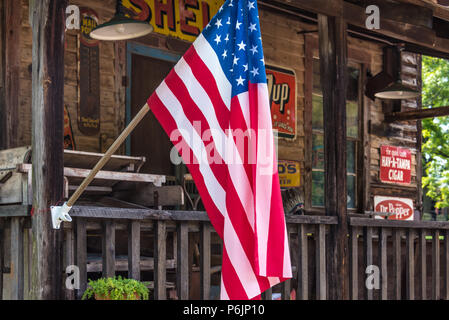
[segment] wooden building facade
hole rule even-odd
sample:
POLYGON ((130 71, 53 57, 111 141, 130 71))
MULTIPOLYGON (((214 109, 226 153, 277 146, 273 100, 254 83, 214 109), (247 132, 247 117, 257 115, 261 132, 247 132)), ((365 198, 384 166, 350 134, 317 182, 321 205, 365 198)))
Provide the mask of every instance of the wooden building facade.
MULTIPOLYGON (((174 290, 178 298, 210 298, 219 272, 219 263, 214 264, 214 237, 200 203, 194 202, 195 187, 187 187, 185 169, 170 162, 171 143, 150 113, 123 146, 108 170, 123 172, 132 164, 129 175, 114 182, 94 184, 90 191, 95 200, 101 195, 102 206, 94 206, 92 198, 73 210, 74 222, 62 231, 52 231, 47 208, 66 198, 78 184, 83 172, 93 166, 94 153, 104 153, 190 45, 195 36, 222 5, 219 0, 198 0, 195 7, 182 0, 144 0, 156 20, 155 31, 144 37, 128 41, 98 42, 85 39, 81 30, 67 29, 68 5, 80 7, 82 26, 89 27, 89 19, 99 23, 109 20, 115 13, 116 0, 22 1, 3 0, 0 5, 0 155, 0 265, 0 299, 79 298, 87 278, 95 272, 110 275, 128 270, 130 277, 148 280, 155 299, 165 299, 174 290), (129 191, 127 183, 136 183, 184 187, 172 199, 162 193, 146 204, 118 195, 129 191), (64 290, 65 269, 70 264, 79 265, 81 273, 81 290, 64 290), (100 248, 101 264, 90 256, 92 248, 100 248), (201 282, 201 291, 194 295, 194 281, 201 282), (99 244, 87 237, 100 234, 99 244), (63 145, 80 153, 63 152, 63 145), (14 189, 13 180, 20 181, 20 189, 14 189), (152 244, 146 252, 145 238, 152 244), (136 206, 123 206, 123 200, 136 206), (43 262, 49 254, 54 260, 43 262)), ((295 204, 303 202, 305 215, 289 215, 288 221, 295 278, 276 290, 286 299, 295 288, 297 299, 449 298, 449 237, 439 240, 439 234, 449 235, 449 223, 421 222, 418 215, 422 210, 421 124, 419 120, 396 121, 401 112, 421 109, 421 98, 394 102, 370 98, 369 85, 374 76, 384 72, 421 91, 421 54, 449 58, 449 8, 429 0, 366 1, 362 0, 309 0, 258 1, 266 70, 274 73, 271 92, 273 121, 289 130, 278 138, 278 159, 297 168, 286 179, 284 193, 293 191, 295 204), (404 184, 381 178, 382 153, 385 147, 408 149, 410 178, 404 184), (376 197, 403 198, 412 202, 414 221, 393 221, 374 218, 376 197), (382 270, 381 289, 369 290, 364 287, 365 267, 374 264, 382 270), (274 95, 281 95, 277 74, 287 74, 293 83, 289 88, 287 113, 279 111, 283 106, 274 95), (374 4, 380 8, 380 29, 367 29, 367 6, 374 4)), ((142 12, 135 1, 123 1, 136 13, 142 12)))

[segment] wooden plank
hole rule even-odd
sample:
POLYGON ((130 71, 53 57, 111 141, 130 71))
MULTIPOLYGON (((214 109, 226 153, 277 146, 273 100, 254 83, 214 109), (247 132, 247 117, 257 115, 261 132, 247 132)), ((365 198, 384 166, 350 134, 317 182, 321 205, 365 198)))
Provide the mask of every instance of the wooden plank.
POLYGON ((185 221, 177 224, 177 288, 177 292, 179 300, 189 300, 189 269, 188 258, 189 248, 188 229, 188 225, 185 221))
POLYGON ((409 229, 407 232, 406 245, 406 284, 407 300, 415 300, 415 270, 414 263, 415 259, 414 252, 414 241, 415 233, 413 229, 409 229))
MULTIPOLYGON (((64 272, 66 271, 68 266, 75 265, 75 228, 72 228, 64 230, 65 236, 64 242, 63 263, 64 272)), ((64 298, 67 300, 75 300, 75 291, 67 288, 68 287, 64 286, 64 298)), ((65 285, 66 278, 64 276, 64 283, 65 285)), ((64 273, 66 277, 68 274, 64 273)))
POLYGON ((410 121, 415 120, 420 120, 428 118, 432 118, 448 116, 449 114, 449 106, 441 106, 443 107, 438 107, 425 109, 397 112, 385 113, 385 122, 410 121))
POLYGON ((62 250, 63 230, 53 230, 49 211, 49 207, 59 202, 63 197, 63 139, 64 67, 65 23, 65 12, 68 0, 50 0, 48 1, 36 1, 30 2, 32 15, 32 34, 33 38, 32 55, 33 59, 31 108, 32 112, 32 149, 33 201, 34 214, 32 218, 32 236, 33 242, 31 299, 60 299, 62 295, 61 277, 62 269, 62 250))
MULTIPOLYGON (((124 172, 112 171, 100 170, 95 176, 94 180, 122 181, 138 182, 145 183, 153 183, 157 186, 159 186, 166 181, 164 175, 146 174, 140 173, 124 172)), ((86 178, 90 174, 91 170, 78 168, 64 167, 63 171, 65 176, 71 178, 86 178)), ((19 172, 28 172, 32 169, 30 164, 20 164, 17 168, 19 172)))
POLYGON ((155 194, 157 191, 157 198, 158 206, 180 206, 184 204, 184 192, 181 186, 178 185, 157 187, 152 185, 146 185, 142 186, 136 186, 135 190, 132 190, 115 192, 113 196, 130 202, 149 207, 155 205, 155 194))
POLYGON ((154 244, 154 297, 155 300, 166 300, 166 266, 165 262, 166 258, 166 221, 155 221, 154 226, 154 233, 155 237, 154 244))
MULTIPOLYGON (((64 152, 64 166, 68 167, 90 169, 94 167, 104 154, 74 150, 69 150, 65 149, 64 152)), ((112 155, 110 159, 107 164, 103 168, 104 170, 113 171, 121 171, 125 169, 135 171, 146 162, 145 157, 136 157, 120 155, 112 155)))
MULTIPOLYGON (((313 107, 312 102, 313 80, 313 38, 309 35, 304 35, 305 43, 305 63, 306 67, 304 73, 304 124, 305 143, 304 147, 306 151, 304 155, 304 186, 312 186, 312 157, 313 153, 312 151, 313 145, 312 126, 312 111, 313 107)), ((306 210, 312 208, 312 188, 304 187, 304 204, 306 210)))
POLYGON ((140 235, 141 228, 140 221, 135 220, 131 220, 128 224, 128 278, 134 279, 140 281, 140 249, 141 233, 140 235))
POLYGON ((298 258, 297 275, 298 283, 297 294, 296 298, 299 300, 308 300, 309 296, 308 295, 308 240, 307 236, 306 227, 304 224, 298 224, 298 258))
POLYGON ((307 224, 314 224, 312 225, 321 224, 326 225, 330 224, 334 225, 338 224, 338 218, 334 216, 302 215, 291 215, 286 217, 286 223, 307 224))
POLYGON ((84 292, 87 288, 87 238, 86 223, 85 219, 79 218, 75 218, 76 232, 76 264, 79 268, 80 284, 80 288, 77 292, 77 298, 80 300, 84 292))
POLYGON ((351 300, 359 300, 358 279, 358 268, 359 264, 358 259, 359 261, 358 252, 358 228, 352 226, 350 236, 350 259, 351 267, 350 271, 351 273, 350 277, 351 281, 351 300))
POLYGON ((4 113, 6 127, 4 131, 6 143, 5 147, 10 148, 17 147, 20 143, 19 139, 20 123, 20 107, 19 103, 20 89, 20 74, 21 54, 22 6, 17 4, 16 0, 6 0, 4 3, 5 48, 4 56, 5 76, 5 108, 2 113, 4 113))
POLYGON ((1 205, 0 208, 0 217, 25 217, 30 215, 31 206, 25 205, 1 205))
POLYGON ((325 225, 318 225, 316 228, 315 242, 316 246, 316 300, 326 300, 327 295, 326 280, 326 234, 325 225))
POLYGON ((427 297, 427 250, 426 233, 425 229, 422 229, 419 234, 419 240, 420 262, 420 272, 421 294, 421 299, 426 301, 427 297))
POLYGON ((379 245, 378 247, 379 251, 378 255, 379 259, 379 265, 381 285, 380 290, 380 300, 388 300, 388 276, 387 253, 387 245, 388 247, 387 238, 387 232, 386 228, 379 228, 379 238, 378 236, 379 245))
MULTIPOLYGON (((87 265, 87 273, 94 272, 102 272, 103 268, 102 257, 88 256, 87 265)), ((115 263, 115 271, 117 272, 121 271, 122 272, 129 272, 129 267, 128 256, 116 256, 115 263)), ((140 259, 140 271, 154 271, 154 258, 150 257, 145 257, 141 256, 140 259)), ((166 259, 166 269, 176 269, 175 259, 166 259)))
POLYGON ((102 277, 115 277, 115 223, 111 220, 105 220, 103 223, 103 227, 102 250, 102 258, 103 264, 102 277))
POLYGON ((5 229, 4 225, 4 221, 0 221, 0 300, 3 300, 3 281, 4 261, 4 256, 5 252, 4 247, 5 238, 4 229, 5 229))
POLYGON ((435 229, 432 235, 433 238, 432 243, 432 299, 435 300, 439 300, 440 298, 440 241, 439 237, 440 235, 440 231, 435 229))
MULTIPOLYGON (((347 216, 346 133, 346 101, 347 79, 347 24, 341 17, 330 17, 319 14, 318 21, 320 68, 320 76, 323 95, 323 119, 325 124, 324 131, 325 157, 325 205, 326 215, 338 217, 339 224, 329 228, 328 249, 326 253, 329 295, 329 299, 349 299, 348 245, 347 238, 348 231, 347 216)), ((342 5, 342 0, 337 3, 342 5)))
POLYGON ((262 300, 268 300, 268 301, 272 300, 272 289, 270 286, 270 288, 263 292, 262 295, 262 300))
POLYGON ((449 230, 449 222, 439 221, 402 221, 396 220, 374 219, 366 218, 350 217, 350 226, 357 226, 362 227, 366 226, 373 227, 383 227, 415 229, 440 229, 449 230))
MULTIPOLYGON (((371 227, 367 227, 363 229, 364 235, 364 241, 365 263, 365 268, 366 268, 373 265, 373 230, 371 227)), ((370 289, 366 286, 366 299, 369 300, 373 300, 374 298, 374 289, 370 289)))
POLYGON ((211 272, 211 230, 210 225, 202 222, 200 232, 200 261, 201 269, 200 267, 201 287, 201 300, 210 300, 211 272))
POLYGON ((281 283, 281 300, 290 300, 291 298, 291 279, 288 279, 281 283))
POLYGON ((444 233, 444 269, 444 292, 443 296, 445 300, 449 300, 449 230, 445 230, 444 233))
POLYGON ((396 300, 400 300, 401 298, 401 231, 400 229, 397 229, 393 230, 393 267, 394 289, 394 299, 396 300))
POLYGON ((22 218, 13 217, 15 218, 11 218, 11 265, 10 269, 11 283, 11 300, 24 300, 24 250, 23 227, 23 223, 22 218))

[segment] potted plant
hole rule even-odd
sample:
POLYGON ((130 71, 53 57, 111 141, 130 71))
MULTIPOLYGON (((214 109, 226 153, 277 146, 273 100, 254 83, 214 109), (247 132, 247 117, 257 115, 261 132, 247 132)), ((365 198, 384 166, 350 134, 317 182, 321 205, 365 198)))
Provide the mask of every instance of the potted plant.
POLYGON ((92 298, 93 297, 97 300, 148 300, 149 292, 148 288, 143 283, 133 279, 128 279, 117 276, 119 277, 101 278, 94 281, 89 279, 89 285, 82 298, 83 300, 92 298))

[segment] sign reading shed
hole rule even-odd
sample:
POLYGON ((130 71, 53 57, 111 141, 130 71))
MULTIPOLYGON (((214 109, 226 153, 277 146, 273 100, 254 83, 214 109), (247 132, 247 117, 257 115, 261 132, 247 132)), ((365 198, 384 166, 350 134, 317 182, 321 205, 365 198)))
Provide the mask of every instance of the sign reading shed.
POLYGON ((269 93, 273 130, 278 130, 278 136, 281 137, 293 139, 296 137, 297 130, 296 121, 297 123, 296 106, 296 77, 293 70, 286 69, 267 65, 266 68, 268 92, 269 93))
POLYGON ((381 146, 380 173, 380 179, 382 182, 393 183, 406 184, 410 184, 411 180, 411 151, 408 149, 399 147, 391 146, 381 146))

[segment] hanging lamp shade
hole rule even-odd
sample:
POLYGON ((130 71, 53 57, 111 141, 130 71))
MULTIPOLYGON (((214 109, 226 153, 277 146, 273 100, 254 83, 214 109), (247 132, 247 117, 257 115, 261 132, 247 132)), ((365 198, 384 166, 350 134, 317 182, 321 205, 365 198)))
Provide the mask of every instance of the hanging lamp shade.
POLYGON ((402 81, 398 80, 399 81, 394 82, 383 89, 380 90, 374 94, 376 98, 387 99, 412 99, 417 98, 420 94, 420 92, 409 87, 403 84, 402 81))
POLYGON ((140 37, 148 34, 152 32, 153 28, 151 24, 147 21, 141 21, 132 19, 125 16, 122 12, 119 0, 117 2, 117 8, 115 16, 110 20, 94 28, 89 34, 91 38, 99 40, 107 40, 111 41, 118 40, 126 40, 140 37))

